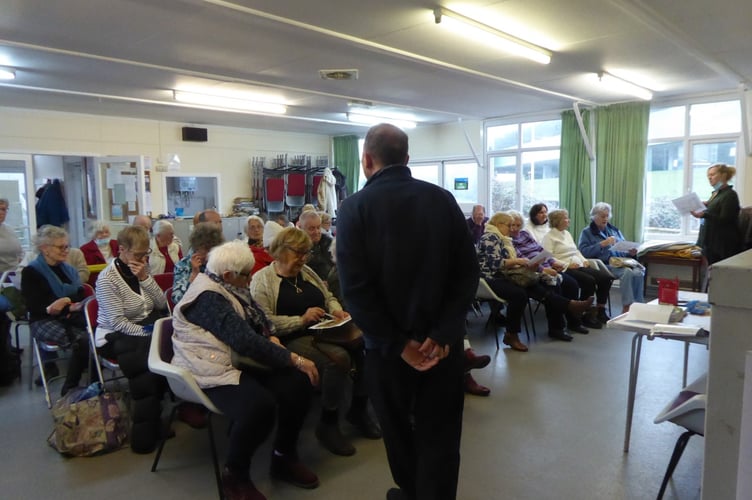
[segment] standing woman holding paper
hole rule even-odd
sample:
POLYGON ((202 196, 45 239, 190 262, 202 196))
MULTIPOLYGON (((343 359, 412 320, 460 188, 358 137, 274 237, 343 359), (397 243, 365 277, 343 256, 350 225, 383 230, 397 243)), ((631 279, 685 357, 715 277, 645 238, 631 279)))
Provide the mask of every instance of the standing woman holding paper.
POLYGON ((697 245, 701 247, 709 265, 739 253, 742 248, 738 222, 739 218, 740 206, 738 195, 728 183, 736 173, 736 168, 723 164, 714 164, 707 171, 708 181, 714 189, 708 201, 704 202, 707 208, 703 211, 699 210, 690 212, 694 217, 701 219, 697 245))

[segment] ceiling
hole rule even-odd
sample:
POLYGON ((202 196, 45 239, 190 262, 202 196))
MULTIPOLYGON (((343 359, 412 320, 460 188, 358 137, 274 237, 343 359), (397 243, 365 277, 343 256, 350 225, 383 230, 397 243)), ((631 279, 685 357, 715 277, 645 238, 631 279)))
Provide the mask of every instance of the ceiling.
POLYGON ((590 75, 605 70, 652 89, 656 100, 739 90, 752 82, 752 34, 749 23, 749 0, 602 0, 545 0, 455 1, 388 0, 361 2, 350 0, 57 0, 0 0, 0 64, 16 68, 16 80, 0 83, 0 105, 161 120, 196 125, 216 125, 328 134, 362 133, 366 128, 347 123, 350 101, 367 101, 372 112, 411 114, 420 125, 529 114, 571 108, 574 101, 593 106, 635 100, 627 95, 604 91, 590 75), (543 65, 509 55, 447 31, 435 24, 432 9, 440 4, 545 47, 553 53, 551 64, 543 65), (199 86, 207 93, 230 89, 254 91, 285 101, 288 111, 283 117, 218 111, 177 106, 171 90, 199 86), (358 79, 346 81, 323 80, 318 74, 321 69, 358 69, 358 79))

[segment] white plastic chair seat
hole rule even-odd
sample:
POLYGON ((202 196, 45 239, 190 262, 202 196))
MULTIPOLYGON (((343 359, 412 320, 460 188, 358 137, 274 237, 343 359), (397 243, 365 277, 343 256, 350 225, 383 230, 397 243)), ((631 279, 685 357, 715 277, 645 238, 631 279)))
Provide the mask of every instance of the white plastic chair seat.
POLYGON ((704 430, 705 414, 707 402, 706 390, 707 384, 707 375, 703 375, 685 388, 655 417, 654 422, 656 424, 668 421, 692 431, 700 435, 704 435, 704 430))

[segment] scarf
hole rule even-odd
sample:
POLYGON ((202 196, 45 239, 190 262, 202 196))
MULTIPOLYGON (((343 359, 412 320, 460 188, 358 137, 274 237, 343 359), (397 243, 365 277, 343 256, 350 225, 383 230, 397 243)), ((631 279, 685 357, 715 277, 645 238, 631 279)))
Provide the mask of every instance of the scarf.
POLYGON ((266 338, 275 334, 275 329, 273 325, 261 308, 252 298, 249 288, 241 288, 226 282, 219 276, 207 270, 204 272, 210 279, 221 286, 235 297, 241 304, 244 310, 248 322, 257 332, 261 332, 266 338))
POLYGON ((64 283, 44 258, 43 254, 40 253, 29 265, 45 278, 55 296, 59 298, 66 297, 72 297, 77 294, 82 285, 77 272, 72 266, 65 262, 56 265, 70 281, 70 283, 64 283))

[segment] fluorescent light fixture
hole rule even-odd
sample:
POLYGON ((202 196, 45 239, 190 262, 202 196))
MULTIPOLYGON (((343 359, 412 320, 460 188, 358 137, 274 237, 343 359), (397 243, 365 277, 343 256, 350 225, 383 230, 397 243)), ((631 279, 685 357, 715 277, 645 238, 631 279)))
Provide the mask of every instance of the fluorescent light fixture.
POLYGON ((416 122, 403 119, 394 118, 383 116, 379 116, 356 113, 347 113, 347 117, 350 122, 371 126, 381 123, 388 123, 393 125, 402 129, 412 129, 416 127, 416 122))
POLYGON ((224 110, 240 112, 248 112, 278 114, 282 114, 286 113, 286 106, 275 103, 248 100, 240 98, 212 95, 174 90, 174 97, 175 101, 224 110))
POLYGON ((603 71, 597 74, 599 81, 611 91, 625 93, 639 98, 645 100, 651 100, 653 96, 652 92, 645 88, 603 71))
POLYGON ((0 80, 11 80, 15 79, 15 71, 9 68, 4 68, 0 67, 0 80))
POLYGON ((433 9, 435 23, 440 24, 460 33, 466 34, 472 38, 481 41, 505 52, 532 60, 541 64, 550 64, 552 53, 546 49, 490 26, 446 8, 440 6, 433 9))

